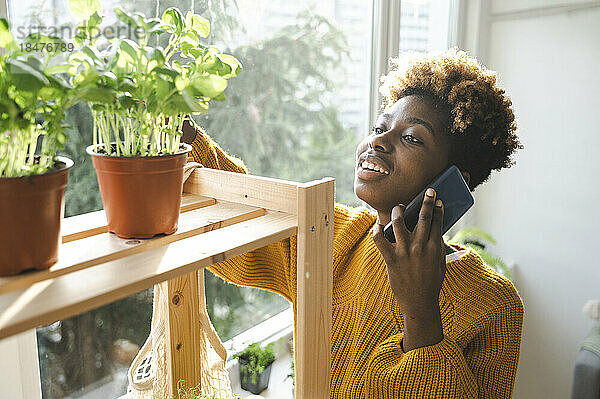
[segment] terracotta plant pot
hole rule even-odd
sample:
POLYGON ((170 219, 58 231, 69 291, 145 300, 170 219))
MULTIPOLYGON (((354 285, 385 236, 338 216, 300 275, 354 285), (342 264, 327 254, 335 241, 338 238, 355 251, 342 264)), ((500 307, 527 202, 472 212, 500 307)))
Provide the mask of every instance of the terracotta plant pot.
POLYGON ((0 178, 0 220, 2 224, 0 231, 0 275, 5 276, 17 274, 28 269, 46 269, 57 262, 60 240, 60 230, 61 220, 64 214, 64 193, 68 178, 68 170, 73 166, 73 161, 64 157, 56 157, 54 168, 46 173, 27 177, 7 178, 0 178))
POLYGON ((187 153, 192 150, 190 145, 185 144, 185 149, 174 155, 170 155, 146 157, 118 157, 95 153, 93 144, 85 149, 92 157, 93 165, 96 171, 103 204, 107 219, 109 231, 114 233, 121 238, 150 238, 158 234, 172 234, 177 230, 183 185, 183 172, 187 153))

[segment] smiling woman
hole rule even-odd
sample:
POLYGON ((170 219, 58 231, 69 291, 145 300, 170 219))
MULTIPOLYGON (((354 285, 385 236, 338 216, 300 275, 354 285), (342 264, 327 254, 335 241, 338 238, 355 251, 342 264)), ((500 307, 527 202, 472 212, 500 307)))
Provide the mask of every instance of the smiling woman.
MULTIPOLYGON (((444 53, 413 58, 407 67, 390 72, 383 87, 388 103, 372 134, 364 138, 356 150, 355 194, 376 210, 335 204, 334 237, 331 398, 466 398, 487 397, 493 392, 496 398, 510 398, 518 363, 523 315, 523 304, 511 282, 488 267, 474 250, 457 244, 446 245, 441 236, 441 223, 444 207, 433 192, 427 192, 415 232, 407 231, 402 218, 403 206, 422 190, 431 179, 452 162, 457 164, 472 190, 488 176, 493 167, 510 165, 509 156, 518 145, 509 101, 495 85, 493 74, 464 53, 453 50, 444 53), (393 219, 398 242, 391 244, 382 235, 382 224, 393 219), (478 163, 477 159, 492 160, 478 163)), ((228 281, 274 291, 296 304, 296 236, 211 266, 210 270, 228 281)), ((243 173, 248 173, 244 162, 227 154, 202 130, 186 125, 194 159, 208 167, 243 173)))

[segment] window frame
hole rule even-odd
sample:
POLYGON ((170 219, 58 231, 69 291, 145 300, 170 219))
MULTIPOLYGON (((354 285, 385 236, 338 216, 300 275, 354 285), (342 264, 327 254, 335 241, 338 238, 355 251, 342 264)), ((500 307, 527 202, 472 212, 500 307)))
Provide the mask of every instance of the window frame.
MULTIPOLYGON (((379 92, 379 77, 388 71, 388 58, 399 55, 401 0, 372 0, 372 42, 370 66, 369 112, 368 125, 364 130, 366 136, 377 117, 381 98, 379 92)), ((16 396, 11 396, 17 399, 42 399, 41 384, 36 329, 0 341, 0 353, 6 359, 12 360, 6 364, 13 369, 13 373, 0 373, 0 384, 5 387, 13 387, 16 396), (31 382, 37 380, 37 385, 31 382)), ((243 332, 225 343, 225 347, 233 350, 230 355, 241 349, 244 344, 249 340, 267 343, 293 333, 293 316, 292 309, 288 308, 280 313, 243 332)), ((451 0, 448 39, 449 45, 459 44, 465 31, 460 25, 465 13, 465 0, 451 0)), ((0 0, 0 17, 8 19, 8 0, 0 0)))

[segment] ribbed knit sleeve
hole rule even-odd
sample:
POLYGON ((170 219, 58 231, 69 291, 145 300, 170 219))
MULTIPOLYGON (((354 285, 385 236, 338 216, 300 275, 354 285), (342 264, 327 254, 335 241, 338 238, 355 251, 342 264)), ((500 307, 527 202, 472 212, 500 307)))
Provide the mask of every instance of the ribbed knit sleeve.
MULTIPOLYGON (((460 321, 467 328, 459 335, 449 327, 457 323, 452 307, 464 305, 456 304, 447 307, 448 311, 441 316, 446 320, 443 339, 439 343, 405 352, 400 347, 403 336, 402 332, 392 335, 375 348, 368 363, 365 385, 365 397, 372 398, 490 398, 498 399, 511 397, 518 364, 523 316, 523 305, 511 282, 502 281, 496 292, 501 299, 496 299, 496 306, 483 312, 473 309, 482 303, 473 299, 473 307, 467 315, 468 319, 460 321)), ((479 295, 475 288, 472 293, 474 299, 479 295)), ((473 259, 475 254, 471 252, 466 258, 473 259)), ((469 284, 465 281, 465 288, 469 284)))
POLYGON ((210 136, 208 136, 202 128, 198 127, 197 126, 195 140, 191 143, 192 149, 191 154, 196 162, 201 163, 204 167, 240 173, 248 173, 248 169, 242 160, 232 155, 227 154, 210 136))
MULTIPOLYGON (((294 236, 212 265, 207 269, 224 279, 235 284, 264 289, 280 294, 293 303, 295 296, 295 274, 295 264, 292 268, 292 259, 295 262, 296 236, 294 236)), ((241 159, 228 154, 201 129, 197 127, 195 140, 191 143, 192 149, 191 154, 195 161, 201 163, 204 167, 240 173, 248 173, 248 169, 241 159)))

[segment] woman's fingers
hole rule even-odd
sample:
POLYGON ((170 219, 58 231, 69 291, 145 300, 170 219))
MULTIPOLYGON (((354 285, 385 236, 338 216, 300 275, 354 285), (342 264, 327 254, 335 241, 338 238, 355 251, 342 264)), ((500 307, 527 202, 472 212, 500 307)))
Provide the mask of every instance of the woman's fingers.
POLYGON ((419 244, 422 248, 429 239, 431 228, 433 216, 433 211, 436 194, 434 188, 428 188, 425 194, 422 205, 420 211, 419 216, 415 230, 414 240, 418 246, 419 244))
POLYGON ((392 208, 391 217, 392 224, 395 240, 397 245, 401 246, 401 248, 406 248, 408 241, 410 232, 406 226, 404 219, 404 212, 406 208, 405 204, 400 204, 392 208))
POLYGON ((383 226, 377 221, 373 228, 373 240, 379 250, 386 261, 389 261, 391 258, 391 253, 393 250, 393 244, 388 241, 385 237, 383 233, 383 226))
POLYGON ((444 211, 443 206, 441 199, 437 199, 434 206, 433 213, 431 228, 429 239, 435 241, 433 242, 438 242, 442 236, 443 218, 444 211))

